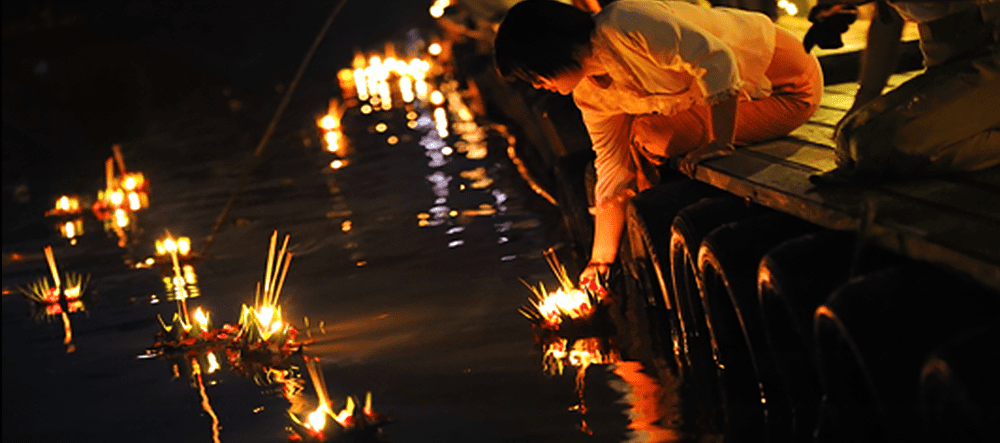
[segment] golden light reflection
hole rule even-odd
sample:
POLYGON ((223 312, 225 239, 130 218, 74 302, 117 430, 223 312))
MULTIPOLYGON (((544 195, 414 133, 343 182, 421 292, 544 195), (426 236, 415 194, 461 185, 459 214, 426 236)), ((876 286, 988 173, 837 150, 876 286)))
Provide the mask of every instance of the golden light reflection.
POLYGON ((191 361, 192 371, 197 383, 200 396, 201 396, 201 405, 203 409, 210 417, 212 421, 212 427, 213 443, 220 443, 219 432, 219 419, 211 405, 205 388, 201 372, 200 366, 196 360, 192 359, 191 361))
POLYGON ((798 12, 798 7, 793 3, 787 0, 779 0, 776 5, 785 13, 790 16, 795 16, 798 12))
POLYGON ((432 43, 428 46, 428 53, 435 56, 440 55, 442 51, 442 47, 439 43, 436 42, 432 43))

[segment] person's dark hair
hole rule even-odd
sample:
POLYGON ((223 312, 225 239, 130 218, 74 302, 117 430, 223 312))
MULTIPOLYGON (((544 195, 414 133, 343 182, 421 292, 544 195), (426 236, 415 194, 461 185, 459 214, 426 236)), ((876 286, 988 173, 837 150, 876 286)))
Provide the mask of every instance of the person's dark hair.
POLYGON ((538 78, 552 78, 564 72, 580 68, 579 52, 590 46, 591 35, 595 27, 595 21, 589 13, 569 5, 550 0, 526 0, 515 5, 508 11, 500 25, 494 43, 494 54, 497 71, 503 77, 508 79, 515 77, 530 82, 538 78))

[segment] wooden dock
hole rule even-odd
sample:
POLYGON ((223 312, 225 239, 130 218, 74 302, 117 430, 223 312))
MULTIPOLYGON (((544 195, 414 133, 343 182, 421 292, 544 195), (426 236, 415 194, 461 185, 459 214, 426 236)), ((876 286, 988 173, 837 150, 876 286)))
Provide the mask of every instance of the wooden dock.
MULTIPOLYGON (((831 229, 857 232, 862 238, 907 257, 940 265, 996 291, 1000 291, 1000 167, 945 177, 900 181, 874 186, 816 186, 808 180, 810 175, 834 169, 833 128, 852 103, 855 83, 827 86, 820 108, 809 122, 785 138, 739 149, 732 156, 707 161, 698 167, 694 178, 757 203, 831 229)), ((917 73, 894 75, 890 80, 891 88, 917 73)))

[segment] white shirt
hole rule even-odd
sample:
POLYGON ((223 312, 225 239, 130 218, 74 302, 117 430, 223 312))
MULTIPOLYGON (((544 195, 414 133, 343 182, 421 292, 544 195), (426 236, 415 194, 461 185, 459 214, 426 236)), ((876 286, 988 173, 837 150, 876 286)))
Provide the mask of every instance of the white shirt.
POLYGON ((657 113, 667 115, 686 110, 696 104, 709 104, 738 93, 745 99, 760 99, 770 95, 771 84, 764 74, 774 53, 776 31, 769 17, 763 14, 730 8, 708 8, 687 3, 640 0, 620 0, 607 6, 595 16, 596 26, 591 42, 594 58, 611 79, 611 84, 599 84, 592 76, 585 77, 573 91, 574 99, 581 112, 597 156, 595 166, 597 171, 596 204, 599 209, 609 198, 629 198, 634 179, 634 164, 631 156, 629 135, 632 115, 657 113))

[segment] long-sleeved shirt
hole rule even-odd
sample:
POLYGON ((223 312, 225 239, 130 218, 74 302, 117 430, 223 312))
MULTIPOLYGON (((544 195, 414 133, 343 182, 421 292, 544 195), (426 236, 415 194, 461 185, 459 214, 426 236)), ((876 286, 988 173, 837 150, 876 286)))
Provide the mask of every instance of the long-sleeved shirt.
POLYGON ((644 0, 621 0, 610 4, 595 16, 596 28, 591 40, 593 54, 607 76, 584 78, 573 91, 574 99, 581 112, 597 156, 595 166, 597 172, 596 205, 599 209, 608 199, 630 197, 634 183, 634 164, 630 150, 630 129, 632 116, 643 114, 672 114, 686 110, 697 104, 710 104, 736 94, 745 99, 761 99, 770 95, 771 83, 764 74, 774 53, 776 31, 770 19, 764 14, 728 8, 707 8, 683 2, 661 2, 644 0))

